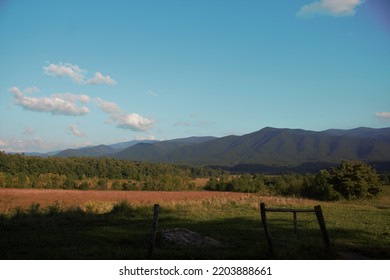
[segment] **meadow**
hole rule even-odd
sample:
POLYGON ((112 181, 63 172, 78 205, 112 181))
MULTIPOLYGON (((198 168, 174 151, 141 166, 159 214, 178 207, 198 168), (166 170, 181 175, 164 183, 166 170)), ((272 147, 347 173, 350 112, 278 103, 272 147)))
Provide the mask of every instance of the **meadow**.
POLYGON ((22 197, 29 199, 21 201, 10 193, 5 194, 6 189, 1 189, 0 204, 0 259, 147 259, 153 218, 153 203, 160 203, 160 209, 156 241, 152 259, 330 259, 390 259, 390 186, 383 186, 383 191, 380 196, 366 200, 327 202, 298 198, 289 198, 269 195, 199 191, 191 192, 153 192, 154 198, 148 192, 144 192, 146 199, 140 198, 142 192, 102 191, 90 191, 48 190, 14 190, 30 192, 22 197), (262 201, 269 207, 278 207, 311 209, 316 205, 321 205, 331 242, 331 248, 327 250, 322 241, 318 223, 313 213, 298 213, 298 231, 294 233, 291 213, 267 213, 270 231, 275 244, 274 254, 269 252, 259 213, 259 205, 262 201), (167 229, 184 228, 219 241, 220 246, 210 246, 180 245, 164 240, 161 234, 167 229), (61 191, 58 197, 53 195, 53 191, 61 191), (51 194, 46 199, 45 192, 51 194), (84 196, 83 200, 77 199, 84 196))

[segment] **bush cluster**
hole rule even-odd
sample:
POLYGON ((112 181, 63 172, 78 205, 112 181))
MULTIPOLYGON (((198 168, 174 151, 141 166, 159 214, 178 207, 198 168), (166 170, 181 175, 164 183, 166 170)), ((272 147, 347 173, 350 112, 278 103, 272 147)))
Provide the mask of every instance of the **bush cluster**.
POLYGON ((350 199, 369 198, 377 195, 381 190, 381 181, 377 173, 371 166, 359 161, 343 161, 339 167, 329 170, 322 170, 314 175, 310 174, 304 175, 295 174, 275 175, 263 176, 265 175, 246 175, 218 178, 214 177, 210 179, 205 188, 206 190, 221 191, 250 192, 256 193, 262 191, 276 195, 302 197, 331 201, 342 199, 350 199))

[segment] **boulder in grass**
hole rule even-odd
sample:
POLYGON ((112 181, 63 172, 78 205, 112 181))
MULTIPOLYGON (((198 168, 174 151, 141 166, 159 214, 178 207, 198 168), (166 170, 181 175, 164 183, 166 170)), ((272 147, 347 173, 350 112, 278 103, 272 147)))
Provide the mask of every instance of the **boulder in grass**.
POLYGON ((182 246, 221 246, 220 242, 214 239, 207 236, 201 236, 200 234, 196 233, 184 228, 176 228, 172 229, 168 229, 163 231, 162 235, 162 239, 182 246))

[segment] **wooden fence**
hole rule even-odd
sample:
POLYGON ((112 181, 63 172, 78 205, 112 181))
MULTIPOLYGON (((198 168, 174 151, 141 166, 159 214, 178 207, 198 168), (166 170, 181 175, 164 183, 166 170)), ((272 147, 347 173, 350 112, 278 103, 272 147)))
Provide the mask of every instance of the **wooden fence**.
MULTIPOLYGON (((294 232, 297 233, 297 213, 315 213, 322 235, 323 240, 325 244, 326 248, 330 248, 330 242, 323 215, 322 210, 320 205, 315 206, 314 209, 299 209, 277 208, 266 208, 265 203, 260 203, 260 209, 261 219, 265 233, 266 238, 269 248, 270 252, 273 253, 274 249, 273 242, 269 230, 267 220, 266 212, 289 212, 293 213, 293 218, 294 232)), ((155 203, 154 207, 154 211, 152 227, 148 253, 148 258, 152 260, 153 251, 155 246, 155 242, 157 230, 160 205, 155 203)))
POLYGON ((289 212, 293 213, 293 218, 294 232, 297 233, 297 213, 315 213, 316 217, 318 221, 324 243, 326 248, 330 248, 330 241, 328 233, 325 225, 325 221, 323 215, 322 210, 320 205, 315 206, 314 209, 299 209, 277 208, 266 208, 265 203, 260 203, 260 209, 261 219, 265 233, 266 238, 269 248, 269 250, 272 254, 274 251, 274 247, 272 239, 270 234, 268 225, 267 220, 266 212, 289 212))

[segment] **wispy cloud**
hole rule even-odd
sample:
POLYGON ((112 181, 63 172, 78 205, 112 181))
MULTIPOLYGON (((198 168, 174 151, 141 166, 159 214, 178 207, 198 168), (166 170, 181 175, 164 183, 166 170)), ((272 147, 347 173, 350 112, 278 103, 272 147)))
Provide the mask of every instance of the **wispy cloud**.
POLYGON ((117 82, 108 75, 107 76, 103 76, 100 72, 96 72, 94 77, 93 78, 86 81, 85 83, 88 84, 100 84, 115 85, 117 82))
POLYGON ((297 13, 296 16, 300 17, 304 17, 316 15, 320 15, 343 16, 353 16, 356 12, 356 7, 362 4, 365 0, 319 0, 303 6, 301 8, 297 13))
POLYGON ((188 117, 192 120, 190 121, 179 121, 173 124, 177 127, 183 126, 181 127, 197 127, 204 128, 209 127, 214 124, 213 123, 206 120, 202 120, 198 118, 202 116, 201 115, 200 113, 191 113, 188 117))
POLYGON ((40 151, 51 146, 48 143, 37 137, 34 137, 27 140, 15 139, 0 139, 0 148, 4 149, 7 152, 15 152, 36 151, 40 151))
POLYGON ((378 117, 379 118, 390 119, 390 112, 379 112, 375 114, 377 118, 378 117))
POLYGON ((86 134, 82 132, 78 129, 76 124, 70 124, 68 128, 69 128, 70 133, 74 136, 79 137, 84 137, 85 135, 86 134))
POLYGON ((21 91, 18 87, 11 87, 10 92, 14 94, 15 102, 22 107, 27 110, 35 111, 40 112, 48 112, 54 115, 84 115, 88 113, 89 109, 85 106, 80 106, 77 102, 85 103, 89 101, 89 97, 85 95, 77 95, 69 93, 61 94, 54 94, 49 97, 32 97, 26 96, 26 93, 21 91))
POLYGON ((0 149, 9 152, 13 153, 32 152, 47 152, 67 149, 68 148, 75 148, 89 146, 93 145, 93 143, 89 141, 77 142, 67 143, 61 142, 51 141, 37 137, 26 139, 17 139, 13 138, 5 139, 0 139, 0 149))
POLYGON ((87 71, 81 68, 77 65, 72 64, 68 63, 62 64, 63 63, 55 64, 52 63, 47 66, 43 67, 45 74, 58 77, 68 76, 75 82, 79 84, 83 84, 92 85, 100 84, 115 85, 117 82, 112 78, 108 75, 104 76, 101 72, 95 72, 94 77, 89 79, 85 76, 87 71))
POLYGON ((99 108, 103 111, 110 114, 116 114, 120 113, 121 109, 120 108, 116 103, 112 102, 106 101, 100 98, 96 98, 95 101, 99 108))
POLYGON ((175 123, 174 122, 174 126, 178 126, 191 127, 192 125, 192 123, 190 122, 186 122, 180 121, 175 123))
POLYGON ((32 128, 28 127, 26 127, 23 132, 23 134, 28 135, 33 135, 35 132, 32 128))
POLYGON ((154 123, 154 121, 140 115, 136 113, 124 113, 121 109, 116 103, 112 102, 106 101, 100 98, 96 98, 95 101, 99 108, 103 111, 109 114, 113 123, 115 123, 118 127, 128 129, 135 131, 145 131, 151 128, 154 123))
POLYGON ((158 94, 151 90, 149 90, 147 91, 148 95, 156 97, 157 95, 158 97, 158 94))
POLYGON ((32 94, 40 92, 40 89, 36 87, 31 87, 24 89, 23 93, 24 92, 26 94, 32 94))
POLYGON ((86 71, 81 69, 79 66, 68 63, 64 64, 61 63, 57 65, 52 63, 49 66, 43 67, 45 74, 59 77, 66 76, 70 77, 74 82, 82 84, 85 78, 84 74, 86 71))
POLYGON ((0 138, 0 148, 8 147, 9 146, 9 142, 0 138))

